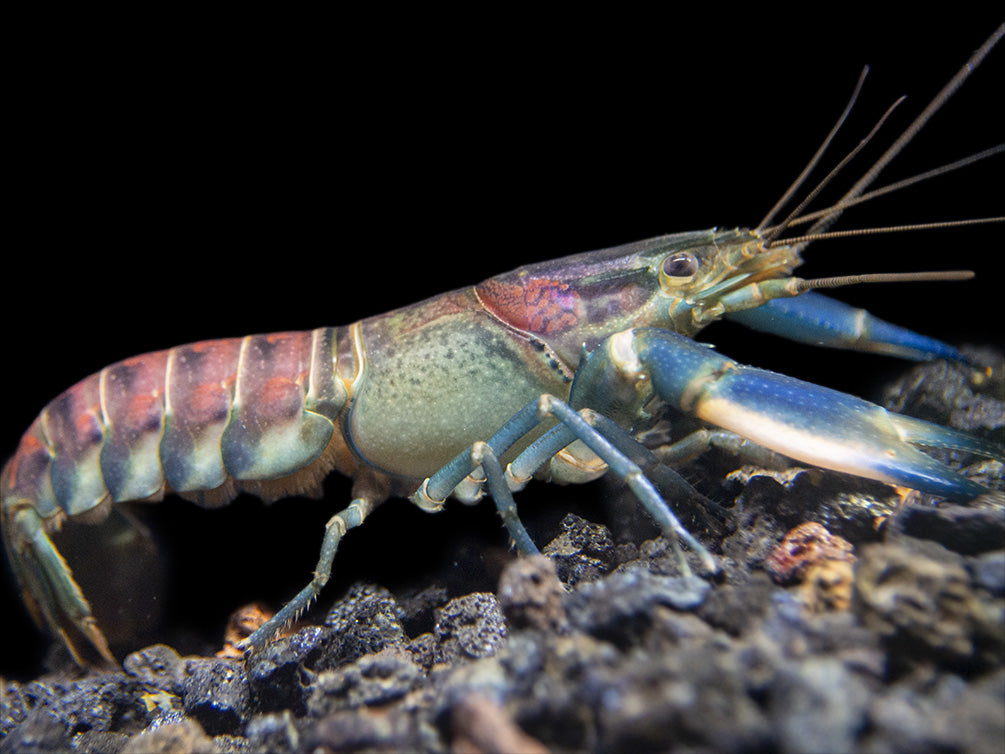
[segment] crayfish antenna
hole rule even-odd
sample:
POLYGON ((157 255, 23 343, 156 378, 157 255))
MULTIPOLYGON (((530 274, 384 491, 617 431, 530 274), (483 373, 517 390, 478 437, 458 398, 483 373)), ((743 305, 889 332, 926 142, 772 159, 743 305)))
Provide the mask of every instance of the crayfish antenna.
POLYGON ((863 70, 848 102, 845 108, 819 148, 795 180, 757 226, 758 231, 765 229, 783 207, 803 184, 821 159, 853 108, 858 98, 869 70, 867 65, 863 70))
POLYGON ((905 98, 901 97, 893 103, 869 132, 817 185, 792 211, 784 221, 770 231, 764 240, 765 245, 770 247, 773 242, 780 236, 799 215, 802 210, 817 197, 820 193, 840 172, 872 139, 895 109, 905 98))
MULTIPOLYGON (((1005 144, 1000 144, 955 161, 909 177, 862 194, 856 198, 842 202, 839 209, 843 210, 893 192, 904 189, 932 178, 947 174, 953 171, 982 161, 995 155, 1005 152, 1005 144)), ((787 223, 789 227, 805 224, 826 216, 839 207, 835 205, 796 217, 787 223)))
POLYGON ((813 224, 809 230, 810 235, 824 231, 837 220, 848 203, 856 198, 874 182, 886 165, 900 153, 935 113, 949 100, 1005 34, 1005 22, 995 31, 974 53, 957 73, 932 100, 928 105, 873 165, 832 208, 832 211, 813 224))
POLYGON ((816 166, 852 108, 858 96, 868 69, 864 70, 845 109, 823 143, 797 178, 757 226, 755 231, 765 233, 764 244, 767 248, 779 242, 780 235, 791 225, 814 221, 807 234, 796 239, 785 239, 787 244, 817 240, 840 216, 844 209, 867 200, 979 161, 1005 150, 1005 145, 998 145, 971 156, 920 174, 867 194, 863 193, 876 179, 889 162, 900 153, 928 121, 960 87, 966 79, 980 64, 1005 33, 1004 23, 974 53, 967 62, 869 169, 862 176, 841 199, 829 207, 807 215, 799 215, 802 211, 838 173, 869 141, 903 98, 898 99, 880 119, 869 133, 799 204, 784 221, 772 227, 768 226, 780 210, 804 182, 816 166))
MULTIPOLYGON (((813 242, 821 240, 885 234, 910 231, 943 229, 1005 222, 1005 216, 994 216, 996 217, 976 218, 952 221, 943 221, 892 226, 852 229, 842 231, 812 232, 812 227, 806 235, 785 239, 781 242, 774 242, 790 245, 813 242)), ((869 282, 863 279, 855 282, 869 282)))

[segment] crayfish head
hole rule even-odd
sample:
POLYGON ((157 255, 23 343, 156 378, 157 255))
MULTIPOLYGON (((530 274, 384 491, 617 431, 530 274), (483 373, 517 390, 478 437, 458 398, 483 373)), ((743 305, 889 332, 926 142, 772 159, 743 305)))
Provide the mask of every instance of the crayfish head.
POLYGON ((786 279, 801 262, 796 248, 775 243, 768 248, 757 231, 712 229, 664 236, 526 266, 488 279, 473 288, 478 301, 490 315, 512 328, 536 337, 568 364, 578 364, 583 347, 590 351, 613 333, 637 327, 669 328, 685 336, 693 336, 707 324, 731 310, 732 299, 749 298, 748 287, 769 279, 786 279))
POLYGON ((801 247, 782 244, 766 246, 757 231, 735 229, 727 231, 712 231, 704 243, 688 248, 673 249, 653 261, 658 276, 661 294, 666 298, 666 308, 673 330, 685 335, 693 335, 705 326, 730 312, 759 306, 775 296, 779 285, 763 286, 764 281, 783 281, 791 278, 793 270, 802 263, 799 253, 801 247))

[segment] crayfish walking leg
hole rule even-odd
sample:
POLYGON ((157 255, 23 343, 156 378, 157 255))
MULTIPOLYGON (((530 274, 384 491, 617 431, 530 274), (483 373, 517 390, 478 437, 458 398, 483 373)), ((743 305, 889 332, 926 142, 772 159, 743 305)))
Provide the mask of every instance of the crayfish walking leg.
MULTIPOLYGON (((653 484, 634 461, 604 434, 608 431, 592 425, 566 403, 551 395, 542 395, 519 412, 485 443, 476 443, 471 449, 460 454, 436 474, 425 481, 411 499, 418 505, 428 509, 443 503, 443 498, 481 464, 491 494, 513 540, 521 551, 531 554, 537 550, 516 514, 511 489, 520 489, 529 479, 521 470, 532 472, 578 440, 603 461, 602 471, 608 469, 625 481, 671 542, 683 572, 689 575, 691 570, 676 543, 681 539, 697 553, 707 571, 716 572, 717 565, 709 552, 678 520, 653 484), (562 422, 522 452, 503 473, 497 459, 517 440, 533 430, 551 416, 562 422)), ((568 455, 552 465, 556 470, 571 462, 568 455)), ((616 427, 620 435, 625 432, 616 427)))
POLYGON ((336 552, 342 538, 348 530, 360 526, 376 505, 371 499, 357 498, 342 511, 336 514, 327 522, 319 559, 311 582, 294 597, 275 615, 252 634, 244 643, 255 648, 260 648, 278 631, 298 617, 320 593, 330 577, 336 552))

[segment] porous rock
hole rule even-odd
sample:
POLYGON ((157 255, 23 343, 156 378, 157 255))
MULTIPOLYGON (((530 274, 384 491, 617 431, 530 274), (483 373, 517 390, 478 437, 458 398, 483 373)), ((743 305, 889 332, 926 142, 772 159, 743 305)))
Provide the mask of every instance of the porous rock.
POLYGON ((534 628, 544 631, 561 632, 566 628, 567 620, 563 600, 565 589, 557 574, 556 566, 550 558, 540 556, 516 559, 504 569, 500 579, 498 591, 501 608, 508 624, 513 629, 534 628))
POLYGON ((961 558, 933 544, 920 543, 912 547, 901 544, 876 544, 863 547, 856 571, 856 594, 859 611, 865 624, 888 639, 892 651, 899 655, 917 655, 920 659, 939 658, 965 662, 973 657, 976 643, 986 636, 993 618, 972 588, 969 574, 961 558))
POLYGON ((433 633, 437 641, 436 661, 442 663, 466 659, 476 659, 490 656, 498 650, 507 635, 507 628, 497 599, 494 594, 474 593, 451 601, 436 611, 437 618, 433 633))
POLYGON ((300 714, 304 711, 306 689, 303 677, 306 664, 314 660, 320 655, 323 632, 321 628, 311 626, 302 629, 293 635, 281 638, 251 654, 247 660, 246 667, 251 690, 263 711, 290 709, 300 714))
POLYGON ((244 665, 236 661, 212 658, 214 659, 189 659, 186 665, 187 675, 183 684, 184 711, 199 723, 206 732, 212 735, 231 733, 239 730, 249 710, 250 692, 244 665))
POLYGON ((336 667, 341 664, 404 642, 406 637, 400 618, 399 608, 393 595, 385 588, 369 584, 354 584, 347 595, 330 610, 325 620, 327 640, 320 667, 336 667))
POLYGON ((613 539, 607 527, 593 523, 573 514, 566 514, 561 523, 561 533, 544 547, 542 552, 551 559, 561 581, 571 586, 581 582, 594 580, 611 569, 616 557, 613 539))

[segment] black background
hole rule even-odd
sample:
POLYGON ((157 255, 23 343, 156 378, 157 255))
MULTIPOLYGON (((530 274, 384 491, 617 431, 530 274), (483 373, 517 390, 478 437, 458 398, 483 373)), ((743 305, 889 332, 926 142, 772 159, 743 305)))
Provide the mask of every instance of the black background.
MULTIPOLYGON (((410 18, 376 21, 340 18, 126 20, 127 30, 83 34, 71 20, 25 28, 26 48, 7 113, 17 135, 9 143, 9 229, 3 279, 5 419, 0 449, 6 456, 43 405, 73 382, 121 358, 194 340, 351 322, 531 262, 676 231, 757 223, 799 171, 837 118, 864 64, 873 70, 832 159, 850 149, 898 95, 909 95, 878 141, 884 144, 918 112, 1001 21, 990 12, 963 18, 744 17, 697 7, 691 19, 627 14, 582 17, 410 18)), ((977 270, 974 282, 860 287, 840 297, 946 341, 1000 343, 1002 225, 816 244, 810 248, 803 276, 950 268, 977 270)), ((307 581, 325 519, 349 498, 345 482, 334 482, 326 502, 262 508, 245 499, 221 513, 183 512, 172 566, 184 595, 169 609, 173 617, 214 622, 257 592, 255 572, 227 576, 221 563, 257 564, 286 580, 268 597, 279 601, 307 581), (247 520, 258 528, 242 538, 240 555, 229 554, 213 528, 223 515, 229 534, 247 520)), ((1002 141, 1001 84, 1005 51, 997 50, 885 174, 882 184, 950 161, 1002 141)), ((998 158, 845 214, 840 229, 1002 214, 1002 159, 998 158)), ((892 360, 804 348, 718 324, 701 336, 738 359, 873 397, 884 379, 902 368, 892 360)), ((380 512, 356 546, 398 569, 417 570, 454 518, 477 515, 496 545, 506 542, 490 509, 432 518, 398 504, 380 512)), ((29 674, 40 667, 41 642, 10 591, 0 595, 11 636, 0 651, 0 673, 29 674)), ((343 551, 335 567, 348 581, 372 575, 343 551)), ((869 163, 866 156, 853 164, 842 187, 869 163)))

